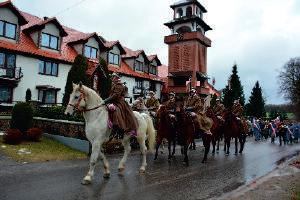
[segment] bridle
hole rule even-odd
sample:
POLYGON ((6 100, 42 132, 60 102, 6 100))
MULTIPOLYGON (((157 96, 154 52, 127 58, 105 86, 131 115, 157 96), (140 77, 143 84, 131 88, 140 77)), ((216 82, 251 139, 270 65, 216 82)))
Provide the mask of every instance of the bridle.
POLYGON ((87 112, 95 110, 101 107, 103 106, 101 105, 99 105, 89 109, 85 108, 82 108, 79 106, 81 101, 83 100, 86 104, 86 96, 83 90, 80 90, 80 95, 77 101, 74 105, 69 103, 68 105, 72 107, 81 112, 87 112))

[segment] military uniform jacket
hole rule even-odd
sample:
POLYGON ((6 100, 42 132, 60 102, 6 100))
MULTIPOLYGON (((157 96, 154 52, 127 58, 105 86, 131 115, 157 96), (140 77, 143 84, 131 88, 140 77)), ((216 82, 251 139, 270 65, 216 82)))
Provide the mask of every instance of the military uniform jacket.
POLYGON ((158 98, 157 100, 154 96, 153 98, 149 98, 146 102, 146 107, 149 108, 154 108, 152 110, 156 111, 159 107, 160 103, 159 104, 158 98))
POLYGON ((240 117, 242 116, 243 112, 243 108, 241 104, 235 104, 237 105, 233 105, 232 111, 235 116, 240 117))
POLYGON ((186 100, 184 105, 185 105, 186 108, 192 108, 193 111, 197 113, 200 111, 203 106, 202 107, 201 98, 197 95, 193 95, 195 96, 189 96, 187 100, 186 100))
POLYGON ((176 109, 176 104, 175 99, 173 100, 168 100, 165 104, 165 105, 168 111, 169 110, 175 111, 176 109))
POLYGON ((220 116, 222 115, 225 109, 225 106, 222 104, 218 104, 220 105, 215 105, 214 109, 213 110, 215 114, 215 115, 220 116))

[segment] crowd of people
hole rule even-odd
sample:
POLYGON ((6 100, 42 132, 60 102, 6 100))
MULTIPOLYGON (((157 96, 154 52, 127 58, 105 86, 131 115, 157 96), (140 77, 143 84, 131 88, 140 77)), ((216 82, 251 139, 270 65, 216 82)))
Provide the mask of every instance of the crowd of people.
POLYGON ((256 141, 259 141, 265 139, 271 138, 271 142, 274 143, 275 139, 278 138, 279 140, 279 144, 298 143, 298 142, 300 138, 300 123, 286 121, 282 120, 278 116, 276 119, 270 120, 268 120, 258 119, 254 117, 251 119, 249 118, 248 122, 251 128, 249 129, 250 134, 254 136, 256 141))

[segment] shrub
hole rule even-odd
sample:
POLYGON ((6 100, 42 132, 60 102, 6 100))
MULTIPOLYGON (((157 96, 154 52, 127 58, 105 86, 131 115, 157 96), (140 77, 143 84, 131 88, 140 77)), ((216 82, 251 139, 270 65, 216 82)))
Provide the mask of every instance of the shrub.
POLYGON ((9 129, 4 133, 3 137, 4 143, 11 144, 13 145, 20 144, 22 140, 22 134, 20 130, 16 129, 9 129))
POLYGON ((30 102, 31 101, 32 93, 31 95, 31 90, 29 88, 26 90, 26 94, 25 98, 26 102, 30 102))
POLYGON ((35 115, 35 116, 44 118, 55 119, 61 120, 78 121, 84 121, 82 115, 74 113, 76 114, 73 116, 68 116, 64 114, 66 107, 62 106, 54 106, 52 107, 41 107, 36 110, 35 115))
POLYGON ((31 141, 36 141, 36 142, 40 141, 40 139, 42 135, 42 130, 38 128, 29 128, 31 129, 27 130, 26 134, 26 138, 31 141))
POLYGON ((30 104, 26 103, 18 103, 13 107, 12 114, 11 124, 10 124, 12 129, 18 129, 23 133, 25 133, 28 129, 32 127, 33 119, 33 110, 30 104))

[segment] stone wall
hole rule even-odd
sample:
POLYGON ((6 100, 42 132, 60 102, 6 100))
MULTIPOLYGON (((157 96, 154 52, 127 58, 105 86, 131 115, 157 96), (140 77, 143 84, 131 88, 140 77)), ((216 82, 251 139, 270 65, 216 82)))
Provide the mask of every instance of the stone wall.
MULTIPOLYGON (((58 135, 62 136, 69 137, 86 140, 85 131, 85 126, 83 122, 76 122, 64 120, 58 120, 35 117, 34 118, 34 123, 33 127, 41 128, 39 129, 43 130, 43 132, 54 135, 58 135)), ((10 126, 10 122, 11 116, 0 116, 0 131, 3 131, 7 130, 10 126)))

